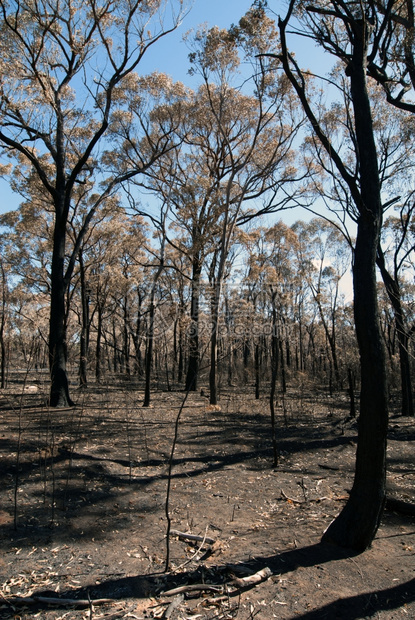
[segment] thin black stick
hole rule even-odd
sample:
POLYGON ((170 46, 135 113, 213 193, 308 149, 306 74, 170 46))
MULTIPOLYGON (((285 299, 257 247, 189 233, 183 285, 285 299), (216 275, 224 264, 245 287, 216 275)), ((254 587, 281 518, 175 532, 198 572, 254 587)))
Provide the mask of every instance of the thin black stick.
POLYGON ((175 424, 175 431, 169 461, 169 465, 167 481, 167 486, 165 506, 165 512, 167 521, 166 544, 166 553, 165 572, 169 572, 170 558, 170 540, 171 522, 169 506, 170 499, 171 483, 174 453, 177 443, 180 418, 184 408, 184 406, 189 395, 189 390, 187 390, 176 417, 175 424))

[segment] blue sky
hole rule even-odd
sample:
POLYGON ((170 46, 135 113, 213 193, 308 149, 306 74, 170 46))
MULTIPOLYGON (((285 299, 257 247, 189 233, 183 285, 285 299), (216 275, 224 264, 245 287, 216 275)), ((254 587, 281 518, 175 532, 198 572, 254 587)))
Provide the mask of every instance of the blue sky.
MULTIPOLYGON (((228 27, 233 23, 237 23, 241 16, 251 7, 252 0, 193 0, 192 6, 179 28, 156 44, 144 58, 140 68, 144 74, 156 70, 169 74, 176 80, 186 82, 190 79, 187 74, 189 69, 188 56, 189 51, 183 39, 183 35, 191 29, 196 29, 199 25, 206 23, 210 26, 228 27)), ((11 191, 7 181, 0 179, 0 214, 12 210, 18 207, 21 198, 11 191)))
POLYGON ((179 28, 157 44, 146 58, 142 66, 146 71, 155 69, 170 75, 175 79, 186 82, 188 78, 187 74, 189 66, 188 59, 188 48, 183 40, 184 34, 192 29, 196 29, 202 24, 206 23, 210 26, 228 27, 233 23, 237 23, 250 7, 253 0, 193 0, 193 4, 179 28))
MULTIPOLYGON (((157 44, 145 58, 140 68, 146 72, 157 70, 167 73, 175 79, 188 83, 190 78, 187 74, 189 68, 188 57, 189 50, 182 37, 191 29, 197 30, 198 26, 205 23, 210 27, 215 25, 226 28, 233 24, 237 24, 239 20, 252 5, 253 0, 193 0, 192 6, 179 28, 157 44)), ((330 65, 330 56, 326 54, 313 43, 303 38, 296 37, 289 41, 295 46, 296 57, 305 64, 311 63, 318 58, 318 66, 330 65)), ((279 15, 284 16, 288 4, 282 0, 269 0, 269 7, 274 13, 274 19, 277 20, 279 15)))
MULTIPOLYGON (((237 23, 250 7, 253 0, 193 0, 192 5, 178 29, 155 44, 144 57, 139 70, 143 73, 149 73, 155 70, 166 73, 172 76, 174 80, 180 80, 190 85, 191 79, 188 74, 189 66, 188 58, 189 50, 186 44, 183 40, 183 36, 191 29, 197 29, 200 25, 205 23, 209 26, 217 25, 224 28, 228 27, 233 23, 237 23)), ((326 63, 321 51, 317 51, 311 42, 307 46, 304 39, 296 39, 296 54, 298 59, 311 63, 315 58, 315 54, 318 54, 318 64, 320 68, 326 63)), ((10 189, 7 181, 0 179, 0 214, 17 208, 21 198, 13 193, 10 189)), ((284 15, 285 5, 282 0, 270 0, 269 5, 276 13, 280 12, 284 15)))

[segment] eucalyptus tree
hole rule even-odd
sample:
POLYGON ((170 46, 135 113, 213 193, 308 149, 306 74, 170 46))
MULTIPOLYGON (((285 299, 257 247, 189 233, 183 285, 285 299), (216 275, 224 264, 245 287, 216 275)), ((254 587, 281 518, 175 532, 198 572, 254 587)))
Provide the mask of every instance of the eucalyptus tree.
POLYGON ((21 200, 19 207, 0 216, 0 223, 13 245, 14 265, 14 274, 24 281, 27 288, 33 291, 41 291, 50 295, 50 268, 52 252, 53 210, 48 200, 44 195, 35 175, 31 174, 31 169, 23 162, 14 173, 11 183, 12 188, 18 190, 21 200))
POLYGON ((18 211, 0 215, 0 224, 2 231, 0 238, 1 257, 0 262, 1 283, 0 288, 1 302, 0 325, 0 339, 2 370, 2 381, 6 381, 8 364, 12 361, 19 367, 23 359, 26 369, 35 365, 44 367, 44 357, 43 353, 47 337, 48 277, 47 271, 44 267, 50 254, 50 247, 45 218, 34 214, 31 209, 25 209, 23 205, 18 211), (34 241, 37 234, 37 243, 34 241))
MULTIPOLYGON (((404 266, 413 250, 410 240, 410 226, 415 178, 414 174, 413 141, 415 117, 402 110, 390 106, 385 100, 381 88, 370 78, 367 85, 372 107, 373 131, 377 153, 383 212, 393 222, 393 243, 391 235, 382 235, 379 242, 376 262, 386 288, 395 317, 396 331, 399 343, 399 355, 401 378, 402 411, 404 415, 413 415, 413 410, 408 343, 409 331, 401 299, 400 286, 404 284, 404 266)), ((327 206, 335 224, 353 249, 354 241, 351 235, 352 223, 357 224, 359 214, 347 183, 330 163, 330 154, 314 139, 308 139, 304 151, 309 161, 313 161, 313 174, 314 192, 327 206)), ((347 78, 339 64, 331 73, 330 82, 342 97, 321 114, 320 123, 330 135, 332 143, 342 144, 342 157, 356 174, 359 158, 353 123, 353 114, 347 78)))
POLYGON ((216 28, 196 34, 196 50, 191 54, 192 70, 202 78, 201 90, 208 116, 208 132, 206 137, 196 134, 196 144, 200 146, 212 180, 213 196, 221 214, 218 223, 217 251, 215 261, 210 270, 211 315, 210 372, 209 376, 210 404, 217 404, 217 346, 221 293, 228 259, 237 227, 259 215, 281 209, 292 199, 294 181, 298 181, 299 173, 295 165, 295 152, 293 144, 303 120, 287 86, 287 80, 279 71, 279 63, 272 59, 264 64, 263 55, 275 47, 277 37, 274 22, 267 17, 263 3, 258 0, 238 23, 225 32, 216 28), (245 95, 234 88, 243 61, 251 64, 252 78, 244 83, 245 95), (257 200, 263 200, 262 207, 254 207, 257 200), (219 145, 219 152, 211 145, 219 145))
POLYGON ((358 3, 338 0, 305 4, 291 0, 286 17, 279 19, 281 49, 277 54, 311 124, 314 135, 330 157, 330 161, 346 186, 357 213, 357 231, 353 261, 354 317, 361 364, 361 387, 359 429, 354 483, 346 505, 324 534, 323 539, 347 547, 362 551, 370 545, 377 532, 385 502, 386 462, 386 445, 388 422, 388 399, 386 362, 379 319, 376 276, 376 256, 380 238, 383 214, 378 155, 374 133, 372 108, 368 90, 367 72, 371 57, 377 54, 383 29, 374 30, 367 2, 358 3), (320 119, 305 77, 292 53, 288 49, 287 28, 294 15, 299 18, 305 33, 340 60, 342 69, 348 80, 352 115, 350 119, 354 137, 355 157, 351 164, 331 138, 320 119))
POLYGON ((282 208, 290 199, 298 172, 295 167, 293 143, 302 121, 291 95, 286 78, 278 70, 278 61, 265 62, 259 59, 259 52, 272 49, 276 39, 276 33, 272 20, 268 19, 261 2, 257 1, 237 25, 227 30, 216 28, 199 30, 193 37, 190 57, 192 74, 199 79, 200 84, 196 91, 189 93, 187 112, 182 125, 182 145, 173 162, 160 160, 158 168, 154 168, 153 186, 172 206, 172 225, 177 238, 169 240, 186 254, 191 264, 191 326, 186 384, 188 390, 196 389, 199 366, 199 309, 202 275, 208 272, 210 281, 209 296, 211 314, 210 351, 210 404, 217 402, 216 370, 218 326, 221 292, 228 258, 234 242, 237 228, 259 214, 282 208), (253 76, 247 79, 242 69, 248 60, 254 65, 253 76), (208 267, 206 262, 209 255, 211 259, 208 267))
POLYGON ((142 2, 130 0, 87 0, 75 3, 70 0, 41 0, 35 3, 25 0, 0 1, 0 68, 1 72, 0 141, 10 156, 18 163, 20 157, 31 166, 43 187, 54 215, 51 272, 49 347, 51 378, 50 405, 65 406, 73 404, 69 394, 66 366, 65 297, 83 236, 100 203, 112 192, 121 178, 138 173, 147 167, 168 144, 170 138, 151 140, 151 122, 143 109, 146 93, 140 100, 137 91, 133 106, 128 107, 121 95, 129 89, 136 91, 142 86, 136 72, 144 55, 163 37, 177 27, 183 13, 183 0, 142 2), (128 115, 135 118, 141 128, 142 156, 134 168, 108 177, 106 183, 101 150, 111 122, 124 122, 112 114, 123 107, 128 109, 128 115), (71 256, 65 261, 68 220, 76 185, 93 182, 95 196, 80 230, 71 256), (101 159, 101 175, 94 175, 101 159))

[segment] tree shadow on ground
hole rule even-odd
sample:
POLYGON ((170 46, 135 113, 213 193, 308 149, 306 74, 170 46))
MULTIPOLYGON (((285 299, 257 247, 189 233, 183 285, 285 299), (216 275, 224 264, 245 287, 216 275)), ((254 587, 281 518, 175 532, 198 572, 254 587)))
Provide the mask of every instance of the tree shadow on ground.
POLYGON ((391 611, 399 608, 406 604, 415 601, 415 578, 405 583, 389 588, 362 594, 337 600, 323 607, 297 616, 298 620, 310 620, 339 619, 356 620, 375 616, 381 611, 391 611))
MULTIPOLYGON (((118 406, 111 409, 55 411, 39 410, 29 412, 24 419, 24 432, 18 437, 19 425, 11 411, 7 421, 8 437, 0 439, 2 481, 0 485, 2 492, 12 493, 16 483, 19 491, 18 523, 25 535, 40 534, 41 526, 47 527, 42 535, 50 537, 51 520, 55 538, 63 541, 75 536, 70 519, 82 517, 94 508, 92 528, 96 514, 107 503, 117 503, 131 492, 141 490, 152 494, 153 484, 166 482, 171 442, 166 428, 172 428, 172 419, 165 417, 159 412, 151 412, 151 418, 145 421, 144 428, 156 440, 148 444, 139 414, 129 422, 129 440, 113 442, 121 434, 123 418, 118 412, 118 406), (135 449, 128 460, 129 441, 135 449), (16 454, 20 451, 17 471, 16 454)), ((173 464, 172 480, 193 479, 241 464, 248 470, 263 471, 273 468, 272 451, 268 419, 263 414, 245 413, 204 413, 201 425, 198 407, 189 406, 189 417, 184 420, 173 464)), ((332 426, 315 428, 315 421, 303 421, 300 426, 281 427, 279 441, 281 450, 290 457, 320 448, 327 450, 349 445, 350 437, 336 433, 334 438, 331 433, 332 426)), ((151 513, 160 508, 148 495, 136 508, 142 513, 151 513)), ((111 511, 106 513, 108 529, 120 528, 119 516, 111 511)), ((0 528, 0 535, 15 537, 4 523, 0 528)), ((341 470, 348 468, 345 463, 341 463, 341 470)), ((129 527, 127 521, 120 527, 129 527)))
MULTIPOLYGON (((56 454, 47 458, 47 465, 53 472, 53 498, 50 489, 44 498, 45 491, 40 483, 31 493, 33 500, 29 505, 18 505, 19 532, 25 535, 29 533, 38 537, 49 539, 53 528, 54 539, 61 542, 70 540, 75 534, 72 521, 94 509, 97 515, 108 502, 115 504, 135 490, 145 490, 152 489, 155 483, 166 483, 169 477, 167 469, 168 459, 151 459, 132 463, 126 459, 78 452, 65 448, 58 448, 56 454), (115 464, 121 466, 123 472, 111 472, 106 469, 107 464, 115 464), (51 510, 47 508, 47 500, 57 505, 51 518, 51 510), (81 469, 76 468, 76 462, 80 465, 81 469), (130 466, 134 472, 131 476, 130 466)), ((215 454, 206 454, 174 458, 170 480, 186 480, 221 471, 227 467, 244 464, 247 468, 256 471, 268 470, 272 465, 272 451, 270 447, 250 450, 233 449, 233 453, 215 454), (264 467, 264 460, 270 463, 270 467, 264 467)), ((286 448, 293 454, 297 451, 312 450, 316 447, 330 448, 346 444, 348 440, 344 437, 337 437, 299 442, 288 440, 286 448)), ((31 473, 33 469, 33 461, 30 457, 27 461, 21 461, 19 468, 19 488, 24 489, 31 481, 31 473)), ((110 530, 130 527, 129 521, 121 522, 119 512, 106 513, 108 521, 106 528, 110 530)), ((161 508, 146 496, 142 497, 139 508, 140 513, 152 513, 161 508)), ((15 467, 14 459, 5 458, 2 462, 3 476, 8 474, 9 478, 13 479, 15 467)), ((20 533, 12 532, 10 524, 0 525, 0 534, 12 539, 20 533)), ((94 516, 89 529, 84 527, 84 536, 98 536, 94 533, 96 525, 94 516)), ((37 467, 37 474, 40 480, 42 467, 37 467)), ((31 544, 29 537, 26 544, 31 544)), ((9 449, 4 452, 11 454, 9 449)))
MULTIPOLYGON (((54 597, 54 608, 67 607, 65 599, 93 601, 99 599, 111 599, 115 601, 130 599, 146 599, 150 597, 159 597, 166 600, 162 593, 175 588, 201 583, 220 586, 224 589, 229 586, 228 597, 239 597, 241 590, 231 585, 237 565, 222 564, 207 568, 203 566, 191 571, 177 573, 158 573, 139 575, 107 580, 97 585, 64 591, 58 597, 62 599, 61 607, 56 600, 56 592, 44 591, 36 591, 31 597, 54 597)), ((324 606, 297 616, 301 620, 341 619, 354 620, 371 617, 382 611, 390 611, 415 601, 415 578, 404 583, 385 589, 340 598, 324 606)), ((273 575, 279 578, 284 574, 302 568, 307 568, 351 558, 359 554, 328 544, 319 543, 305 547, 286 551, 280 554, 266 557, 259 557, 242 565, 254 572, 269 566, 273 575)), ((32 606, 32 611, 39 613, 51 608, 45 601, 32 606)), ((11 613, 10 618, 16 616, 11 613)))

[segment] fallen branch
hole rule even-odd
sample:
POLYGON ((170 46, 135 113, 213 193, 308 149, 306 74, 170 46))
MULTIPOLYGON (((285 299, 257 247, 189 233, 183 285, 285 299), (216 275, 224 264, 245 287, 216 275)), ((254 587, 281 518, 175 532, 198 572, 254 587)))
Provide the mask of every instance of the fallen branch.
MULTIPOLYGON (((241 588, 248 588, 258 584, 266 580, 273 575, 272 570, 268 567, 266 567, 261 570, 248 576, 240 578, 233 576, 232 580, 227 584, 241 588)), ((209 590, 219 592, 223 592, 224 586, 217 584, 193 584, 181 586, 162 593, 162 596, 175 596, 182 593, 193 591, 209 590)))
POLYGON ((176 530, 170 530, 170 535, 173 536, 178 536, 180 539, 185 540, 198 542, 202 542, 207 544, 210 545, 215 543, 215 539, 206 536, 202 536, 186 533, 176 530))
POLYGON ((4 597, 3 600, 12 606, 15 605, 34 605, 39 603, 60 606, 90 607, 91 605, 101 605, 115 602, 114 599, 97 599, 93 600, 81 599, 71 599, 55 597, 37 596, 32 596, 30 597, 12 597, 8 598, 4 597))
POLYGON ((256 573, 252 575, 245 577, 240 578, 236 577, 233 578, 231 583, 236 586, 240 588, 245 588, 253 586, 258 584, 266 580, 273 575, 272 571, 269 567, 265 567, 256 573))
POLYGON ((162 596, 174 596, 177 594, 183 593, 191 591, 206 590, 221 592, 223 591, 223 585, 207 584, 191 584, 189 585, 181 586, 162 593, 162 596))

